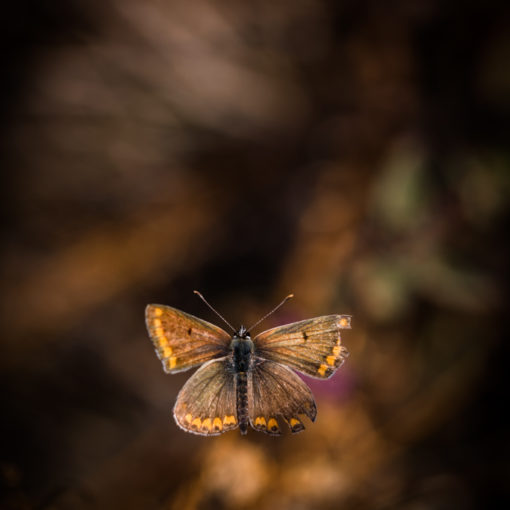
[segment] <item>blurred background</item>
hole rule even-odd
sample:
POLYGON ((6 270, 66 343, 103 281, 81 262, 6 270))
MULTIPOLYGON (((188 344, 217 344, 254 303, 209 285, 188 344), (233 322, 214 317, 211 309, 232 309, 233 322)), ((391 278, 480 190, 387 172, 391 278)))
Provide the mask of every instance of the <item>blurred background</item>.
POLYGON ((494 1, 445 1, 306 0, 267 2, 109 0, 97 2, 55 0, 50 2, 8 2, 3 8, 1 107, 2 178, 1 187, 1 395, 0 508, 17 509, 119 508, 130 509, 450 509, 501 508, 510 503, 506 408, 508 239, 510 191, 510 41, 508 4, 494 1), (237 432, 207 439, 179 431, 170 414, 178 391, 192 373, 165 376, 144 328, 145 304, 165 303, 218 324, 218 320, 191 291, 198 288, 234 325, 253 323, 291 291, 297 296, 257 329, 332 313, 353 314, 353 328, 342 335, 351 357, 329 382, 309 380, 318 404, 318 420, 299 435, 274 438, 252 432, 242 439, 237 432))

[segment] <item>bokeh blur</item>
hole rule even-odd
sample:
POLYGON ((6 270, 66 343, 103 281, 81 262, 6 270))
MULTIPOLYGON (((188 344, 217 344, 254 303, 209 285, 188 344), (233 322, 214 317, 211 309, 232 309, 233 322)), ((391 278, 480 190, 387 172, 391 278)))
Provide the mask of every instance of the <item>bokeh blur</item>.
POLYGON ((216 1, 56 0, 49 2, 7 2, 3 9, 2 93, 1 270, 1 396, 0 507, 10 509, 358 509, 454 509, 503 508, 510 503, 506 372, 510 353, 507 341, 510 177, 510 10, 507 3, 493 1, 375 0, 216 1), (291 291, 297 296, 257 329, 335 312, 353 315, 353 328, 342 335, 351 357, 330 381, 307 380, 316 396, 319 418, 302 433, 274 438, 254 432, 205 439, 178 430, 170 413, 178 391, 192 373, 165 376, 146 333, 143 314, 146 303, 165 303, 221 325, 218 320, 191 291, 198 288, 234 325, 253 323, 291 291))

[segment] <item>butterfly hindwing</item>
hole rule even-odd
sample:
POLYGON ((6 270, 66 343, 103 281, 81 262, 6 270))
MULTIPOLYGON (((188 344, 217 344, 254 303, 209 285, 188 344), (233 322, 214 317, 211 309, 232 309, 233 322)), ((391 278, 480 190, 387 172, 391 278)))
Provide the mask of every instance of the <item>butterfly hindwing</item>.
POLYGON ((207 436, 220 434, 238 427, 236 404, 236 388, 235 375, 232 369, 231 357, 225 357, 206 362, 185 384, 179 393, 174 409, 174 417, 178 426, 189 432, 207 436))
POLYGON ((146 307, 146 325, 157 354, 162 362, 165 372, 170 373, 180 372, 201 364, 209 360, 225 356, 228 352, 231 336, 219 327, 188 314, 168 306, 155 304, 151 304, 146 307))
POLYGON ((350 316, 344 315, 330 315, 302 321, 278 327, 265 331, 256 336, 254 340, 256 354, 263 358, 287 365, 301 372, 316 378, 322 379, 329 378, 343 362, 348 355, 348 351, 341 344, 340 330, 350 328, 350 316))
POLYGON ((305 383, 290 369, 278 363, 255 357, 253 368, 248 376, 248 409, 250 424, 255 430, 262 431, 271 435, 281 435, 278 418, 282 418, 289 426, 293 433, 299 432, 305 428, 301 418, 304 415, 314 421, 316 417, 316 405, 311 391, 305 383))

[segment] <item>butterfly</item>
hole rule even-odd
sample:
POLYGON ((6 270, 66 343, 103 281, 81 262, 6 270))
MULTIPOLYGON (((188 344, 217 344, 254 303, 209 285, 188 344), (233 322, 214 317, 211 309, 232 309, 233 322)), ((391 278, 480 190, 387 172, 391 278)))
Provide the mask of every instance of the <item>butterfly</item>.
POLYGON ((165 372, 173 374, 200 366, 180 390, 173 411, 176 424, 185 431, 205 436, 215 436, 239 427, 241 434, 246 434, 249 426, 256 430, 275 436, 280 435, 282 421, 288 425, 293 434, 304 430, 303 415, 314 421, 318 412, 312 391, 292 369, 317 379, 327 379, 333 375, 349 354, 341 342, 340 330, 351 327, 351 317, 347 315, 328 315, 301 321, 269 329, 252 338, 249 331, 281 306, 292 294, 288 296, 274 309, 249 329, 241 326, 237 331, 211 306, 199 292, 194 292, 233 330, 233 336, 215 325, 166 305, 148 304, 145 314, 148 332, 165 372))

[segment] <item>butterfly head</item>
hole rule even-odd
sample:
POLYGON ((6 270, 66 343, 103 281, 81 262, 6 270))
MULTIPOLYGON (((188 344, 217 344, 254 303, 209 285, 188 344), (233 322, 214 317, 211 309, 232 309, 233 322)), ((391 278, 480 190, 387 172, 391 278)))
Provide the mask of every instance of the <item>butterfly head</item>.
POLYGON ((236 333, 235 335, 236 337, 246 339, 244 338, 249 338, 249 333, 245 326, 241 325, 239 329, 236 333))

